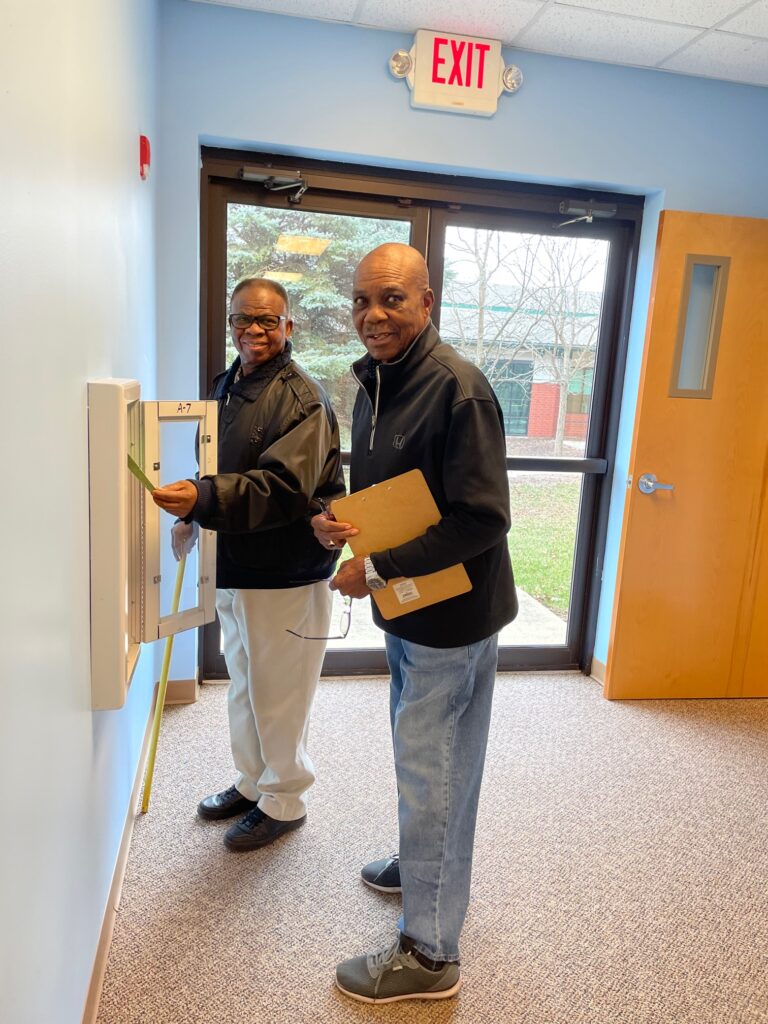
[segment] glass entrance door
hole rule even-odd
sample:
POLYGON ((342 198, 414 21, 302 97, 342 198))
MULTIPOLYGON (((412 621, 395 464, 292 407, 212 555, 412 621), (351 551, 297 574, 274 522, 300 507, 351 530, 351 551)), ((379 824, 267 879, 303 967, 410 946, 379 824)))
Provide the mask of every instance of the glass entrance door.
MULTIPOLYGON (((227 329, 227 299, 239 279, 253 275, 279 281, 289 294, 294 325, 292 342, 295 359, 326 388, 337 415, 347 484, 352 411, 358 386, 349 372, 350 364, 364 353, 350 318, 352 277, 356 264, 370 250, 385 242, 412 243, 416 213, 395 215, 394 204, 344 204, 342 213, 337 202, 313 202, 308 196, 299 208, 282 199, 267 205, 255 203, 252 189, 241 196, 229 193, 223 206, 225 237, 225 287, 219 290, 216 307, 221 369, 230 365, 237 355, 227 329)), ((349 671, 364 665, 381 672, 385 667, 383 634, 372 622, 369 602, 355 601, 347 636, 339 636, 349 612, 340 596, 336 594, 324 670, 349 671)), ((226 675, 218 621, 207 626, 204 635, 204 676, 213 678, 226 675)), ((349 549, 343 550, 341 558, 350 557, 349 549)))
POLYGON ((565 233, 556 222, 445 211, 433 215, 431 231, 431 276, 440 291, 435 316, 443 339, 481 368, 497 393, 505 418, 512 526, 507 538, 521 602, 519 616, 500 634, 501 664, 570 662, 578 645, 586 586, 584 549, 589 546, 593 525, 595 479, 607 472, 602 422, 592 423, 594 381, 605 380, 610 344, 606 343, 606 285, 611 254, 610 238, 578 225, 565 233))
MULTIPOLYGON (((356 263, 373 247, 387 241, 409 242, 426 256, 437 301, 433 316, 444 340, 481 368, 494 388, 504 413, 512 524, 508 542, 520 594, 520 615, 500 636, 500 667, 507 669, 576 667, 590 664, 610 494, 609 479, 616 439, 635 247, 642 204, 635 197, 564 195, 499 183, 486 187, 459 179, 300 161, 299 169, 272 174, 283 158, 204 151, 201 392, 207 396, 212 378, 235 358, 226 331, 227 298, 238 279, 251 274, 280 280, 290 294, 295 325, 293 340, 296 359, 327 388, 338 416, 346 466, 356 387, 348 368, 363 350, 351 323, 351 281, 356 263), (600 197, 599 213, 573 216, 600 197)), ((343 673, 386 671, 381 632, 371 622, 369 601, 354 601, 347 637, 329 640, 324 671, 343 673)), ((216 624, 204 633, 202 670, 205 676, 226 675, 216 624)), ((338 598, 330 633, 341 633, 348 614, 338 598)))

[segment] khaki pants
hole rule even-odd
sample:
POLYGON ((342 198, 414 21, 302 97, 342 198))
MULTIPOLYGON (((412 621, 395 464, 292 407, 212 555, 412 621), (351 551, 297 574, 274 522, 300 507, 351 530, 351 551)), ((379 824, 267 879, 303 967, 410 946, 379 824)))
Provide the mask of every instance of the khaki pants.
POLYGON ((217 609, 221 625, 225 659, 231 679, 228 698, 231 747, 235 766, 238 771, 237 789, 273 819, 284 821, 300 818, 307 812, 304 794, 316 777, 306 749, 310 712, 326 646, 322 640, 303 640, 289 634, 287 628, 308 636, 328 636, 333 596, 326 581, 293 588, 277 590, 217 589, 217 609))

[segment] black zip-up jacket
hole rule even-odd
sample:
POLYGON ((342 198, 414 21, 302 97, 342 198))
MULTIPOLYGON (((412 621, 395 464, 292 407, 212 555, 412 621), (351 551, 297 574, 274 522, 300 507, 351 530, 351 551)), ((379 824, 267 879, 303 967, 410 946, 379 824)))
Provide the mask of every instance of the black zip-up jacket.
POLYGON ((431 321, 400 359, 391 363, 376 363, 368 354, 351 367, 360 387, 354 408, 352 432, 351 491, 356 491, 416 468, 421 468, 443 519, 420 537, 390 550, 372 553, 373 564, 384 579, 426 575, 462 561, 473 585, 470 592, 391 620, 383 620, 373 604, 374 620, 383 630, 406 640, 438 649, 469 645, 491 636, 517 615, 517 600, 506 538, 510 523, 509 497, 503 415, 492 389, 482 372, 441 340, 431 321))
POLYGON ((218 473, 198 480, 198 501, 189 518, 217 532, 217 586, 223 588, 258 589, 282 589, 330 577, 339 553, 327 550, 318 543, 309 524, 310 516, 322 510, 318 499, 331 500, 345 494, 337 420, 325 390, 292 360, 290 342, 281 354, 234 382, 241 359, 215 378, 210 397, 218 400, 218 473))

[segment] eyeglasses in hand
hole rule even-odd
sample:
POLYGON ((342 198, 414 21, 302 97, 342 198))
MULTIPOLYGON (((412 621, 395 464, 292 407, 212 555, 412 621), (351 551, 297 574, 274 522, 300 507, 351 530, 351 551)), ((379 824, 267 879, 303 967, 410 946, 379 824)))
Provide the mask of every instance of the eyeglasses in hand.
POLYGON ((285 630, 291 634, 301 639, 323 641, 345 639, 348 635, 351 623, 352 601, 352 597, 346 596, 343 598, 344 604, 339 624, 340 633, 336 635, 319 637, 309 636, 305 636, 290 629, 285 630))
POLYGON ((247 330, 253 323, 257 323, 263 330, 268 331, 275 330, 279 326, 280 322, 287 319, 287 315, 271 315, 267 314, 254 316, 242 313, 229 314, 228 320, 231 327, 240 330, 247 330))

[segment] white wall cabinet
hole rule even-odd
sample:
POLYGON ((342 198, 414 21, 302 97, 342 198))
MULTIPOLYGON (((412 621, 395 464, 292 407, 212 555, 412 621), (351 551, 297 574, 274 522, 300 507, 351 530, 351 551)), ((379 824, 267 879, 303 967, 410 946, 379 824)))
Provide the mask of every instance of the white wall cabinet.
POLYGON ((88 382, 88 398, 91 577, 91 665, 92 705, 96 710, 122 707, 143 644, 212 622, 215 614, 215 581, 216 537, 213 531, 200 530, 194 550, 188 555, 179 611, 170 613, 177 566, 170 548, 171 516, 157 508, 146 489, 127 468, 130 454, 154 486, 185 478, 217 472, 217 410, 215 401, 142 402, 137 380, 110 379, 88 382))

